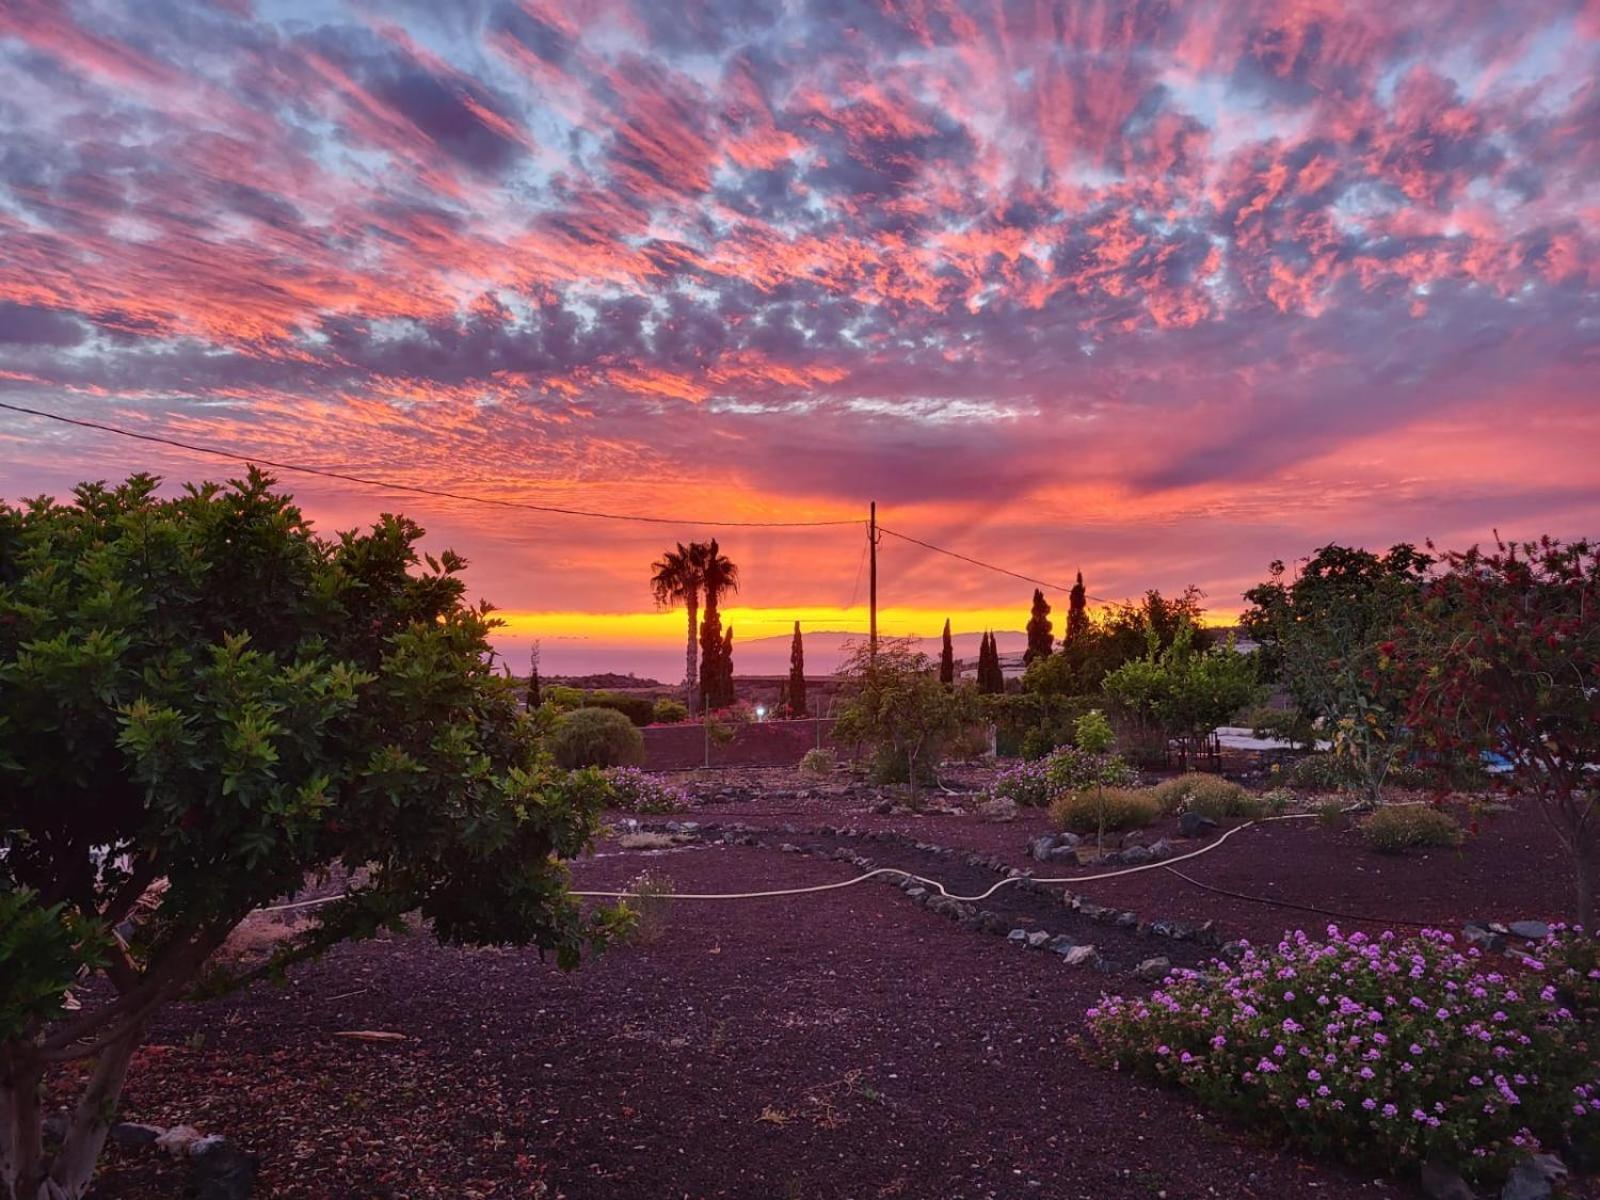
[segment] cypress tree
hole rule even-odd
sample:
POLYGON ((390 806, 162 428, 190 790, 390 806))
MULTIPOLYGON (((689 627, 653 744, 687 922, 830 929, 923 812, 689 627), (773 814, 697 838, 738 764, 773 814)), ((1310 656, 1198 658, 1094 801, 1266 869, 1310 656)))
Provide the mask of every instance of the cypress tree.
POLYGON ((723 707, 721 700, 722 671, 720 661, 723 643, 719 611, 715 601, 707 602, 701 626, 699 670, 700 674, 699 693, 702 706, 712 709, 723 707))
POLYGON ((526 700, 527 707, 530 711, 540 707, 542 700, 539 671, 540 648, 537 641, 530 650, 530 672, 526 700))
POLYGON ((719 661, 721 675, 720 682, 721 688, 720 693, 721 707, 731 706, 736 700, 733 679, 733 661, 732 657, 733 635, 733 626, 730 625, 724 633, 719 661))
POLYGON ((1078 571, 1074 585, 1070 592, 1068 621, 1062 643, 1063 649, 1082 638, 1089 631, 1089 621, 1086 604, 1086 591, 1081 571, 1078 571))
POLYGON ((950 618, 947 618, 944 624, 939 674, 941 683, 947 686, 953 686, 955 678, 955 668, 950 618))
POLYGON ((992 632, 986 632, 980 645, 978 669, 978 686, 981 693, 996 694, 1004 691, 1004 676, 999 662, 996 638, 992 632))
POLYGON ((1027 635, 1027 646, 1024 656, 1024 663, 1029 663, 1036 658, 1048 656, 1054 647, 1053 627, 1049 617, 1051 606, 1037 587, 1034 592, 1031 613, 1026 629, 1027 635))
POLYGON ((808 713, 802 637, 799 622, 795 620, 791 651, 791 668, 788 686, 787 705, 790 715, 794 717, 805 717, 808 713))

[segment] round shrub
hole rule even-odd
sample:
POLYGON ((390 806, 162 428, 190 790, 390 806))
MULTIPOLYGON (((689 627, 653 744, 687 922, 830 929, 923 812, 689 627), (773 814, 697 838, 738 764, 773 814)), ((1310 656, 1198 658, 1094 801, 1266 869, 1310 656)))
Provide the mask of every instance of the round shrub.
MULTIPOLYGON (((1092 1053, 1106 1063, 1191 1090, 1205 1105, 1275 1133, 1312 1152, 1391 1170, 1433 1159, 1474 1180, 1498 1180, 1519 1159, 1543 1146, 1591 1145, 1600 1126, 1600 1088, 1590 1046, 1597 1031, 1575 1014, 1563 992, 1560 972, 1547 980, 1543 962, 1534 959, 1527 971, 1500 973, 1472 947, 1462 953, 1448 934, 1427 930, 1418 938, 1346 936, 1330 925, 1324 943, 1295 932, 1269 952, 1248 948, 1237 965, 1214 961, 1206 975, 1179 970, 1148 998, 1106 997, 1088 1012, 1092 1053)), ((1558 937, 1545 944, 1543 958, 1552 960, 1558 937)))
POLYGON ((559 766, 569 769, 584 767, 608 767, 640 764, 644 755, 643 737, 630 720, 620 712, 607 708, 580 708, 563 713, 555 722, 549 739, 551 752, 559 766))
POLYGON ((651 714, 652 722, 658 724, 674 724, 689 720, 689 709, 683 702, 669 698, 663 698, 655 701, 652 707, 651 714))
POLYGON ((815 747, 804 754, 798 768, 801 774, 809 776, 826 776, 835 773, 837 763, 833 751, 815 747))
POLYGON ((1460 845, 1463 838, 1461 826, 1451 814, 1441 809, 1426 805, 1411 804, 1387 806, 1377 809, 1362 822, 1362 832, 1369 845, 1382 853, 1401 853, 1412 848, 1453 847, 1460 845))
POLYGON ((1150 790, 1109 787, 1061 793, 1050 804, 1050 818, 1057 829, 1082 834, 1093 833, 1102 828, 1112 831, 1148 826, 1161 816, 1161 804, 1150 790))
POLYGON ((689 796, 684 791, 655 775, 646 773, 633 766, 623 766, 606 769, 605 776, 611 792, 610 807, 623 811, 637 813, 666 813, 679 811, 689 806, 689 796))
POLYGON ((1166 814, 1189 810, 1214 820, 1236 817, 1254 817, 1262 815, 1265 807, 1240 785, 1216 775, 1192 772, 1163 781, 1152 789, 1166 814))

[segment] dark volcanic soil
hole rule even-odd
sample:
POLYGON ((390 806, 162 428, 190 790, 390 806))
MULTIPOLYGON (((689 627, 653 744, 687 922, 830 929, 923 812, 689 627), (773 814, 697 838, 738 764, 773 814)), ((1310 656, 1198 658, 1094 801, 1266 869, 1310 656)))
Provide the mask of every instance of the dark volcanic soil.
MULTIPOLYGON (((1261 1145, 1248 1130, 1204 1117, 1184 1098, 1087 1065, 1071 1043, 1101 990, 1147 987, 1126 973, 1137 958, 1164 953, 1182 962, 1197 949, 1075 917, 1049 896, 1005 889, 988 908, 1104 948, 1117 973, 1070 967, 1048 950, 1027 951, 920 907, 895 887, 871 883, 816 895, 735 902, 677 901, 651 943, 620 948, 568 975, 524 952, 442 950, 423 935, 344 947, 277 987, 167 1010, 129 1084, 125 1117, 227 1133, 262 1157, 260 1195, 272 1197, 567 1197, 573 1200, 700 1198, 843 1200, 1033 1197, 1078 1200, 1414 1196, 1408 1186, 1370 1179, 1261 1145), (403 1042, 369 1043, 334 1036, 341 1030, 398 1031, 403 1042)), ((1305 821, 1249 830, 1180 870, 1217 887, 1368 914, 1434 921, 1557 915, 1566 890, 1555 853, 1530 822, 1501 822, 1457 852, 1394 860, 1373 855, 1354 837, 1305 821)), ((781 843, 840 849, 949 880, 953 892, 1000 877, 963 861, 968 848, 1020 864, 1035 818, 999 826, 964 817, 870 818, 963 853, 939 857, 896 843, 815 835, 827 814, 760 818, 745 804, 693 817, 777 825, 760 846, 695 845, 659 852, 622 852, 614 842, 573 870, 579 888, 622 888, 645 867, 687 893, 795 887, 850 878, 854 865, 776 849, 781 843)), ((1149 915, 1219 920, 1226 936, 1274 937, 1286 927, 1318 928, 1324 919, 1204 892, 1162 870, 1078 888, 1096 902, 1149 915)), ((112 1152, 97 1197, 145 1200, 183 1195, 183 1173, 145 1152, 112 1152)), ((868 816, 838 811, 831 824, 867 828, 868 816)))

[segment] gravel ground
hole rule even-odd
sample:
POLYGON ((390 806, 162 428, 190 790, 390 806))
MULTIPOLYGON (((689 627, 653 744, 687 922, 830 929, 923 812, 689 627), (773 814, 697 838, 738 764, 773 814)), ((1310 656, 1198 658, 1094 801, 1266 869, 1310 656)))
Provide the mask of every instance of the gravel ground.
MULTIPOLYGON (((525 952, 445 950, 421 935, 346 947, 293 972, 288 985, 169 1008, 136 1067, 126 1097, 125 1118, 225 1132, 262 1157, 258 1196, 285 1197, 785 1198, 1036 1197, 1069 1200, 1415 1196, 1411 1187, 1308 1161, 1259 1142, 1250 1130, 1204 1117, 1185 1098, 1088 1065, 1072 1044, 1101 990, 1146 987, 1125 972, 1145 947, 1180 961, 1193 950, 1074 920, 1046 897, 1017 899, 1007 916, 1105 945, 1117 974, 1067 967, 1054 953, 1022 950, 923 909, 894 888, 869 884, 803 898, 671 905, 648 943, 618 948, 569 975, 525 952), (405 1041, 359 1042, 335 1036, 349 1029, 399 1032, 405 1041)), ((1356 836, 1306 821, 1248 830, 1182 870, 1215 887, 1296 903, 1454 924, 1467 917, 1555 917, 1566 894, 1557 853, 1531 821, 1499 820, 1460 850, 1390 860, 1367 851, 1356 836)), ((631 853, 608 841, 573 871, 579 888, 622 887, 646 867, 684 892, 799 886, 848 878, 856 867, 763 846, 699 846, 631 853)), ((879 817, 849 798, 715 804, 692 818, 773 825, 772 845, 820 824, 900 829, 919 839, 1024 861, 1024 843, 1044 826, 1036 813, 1004 825, 961 816, 879 817)), ((1227 936, 1273 939, 1288 927, 1320 928, 1324 918, 1204 891, 1162 870, 1081 888, 1094 901, 1154 916, 1217 920, 1227 936)), ((143 1200, 183 1195, 183 1173, 146 1152, 112 1152, 94 1196, 143 1200)), ((928 856, 872 840, 859 846, 878 863, 928 864, 928 856)), ((956 885, 996 875, 946 859, 956 885)))

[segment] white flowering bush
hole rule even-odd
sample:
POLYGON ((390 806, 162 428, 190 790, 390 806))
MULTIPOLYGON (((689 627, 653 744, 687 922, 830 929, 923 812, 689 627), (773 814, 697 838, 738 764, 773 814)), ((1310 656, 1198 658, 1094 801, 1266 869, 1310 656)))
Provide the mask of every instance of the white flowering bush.
POLYGON ((645 772, 635 767, 614 767, 603 772, 611 793, 609 806, 622 811, 637 813, 661 813, 676 812, 688 807, 690 798, 687 793, 657 776, 645 772))
POLYGON ((1323 942, 1297 931, 1268 952, 1248 948, 1238 963, 1214 962, 1207 973, 1176 971, 1148 998, 1107 997, 1089 1011, 1091 1052, 1103 1062, 1189 1089, 1206 1105, 1272 1129, 1310 1151, 1370 1165, 1391 1166, 1435 1158, 1473 1179, 1498 1179, 1521 1157, 1536 1150, 1595 1143, 1600 1132, 1600 1078, 1593 1027, 1574 1007, 1573 986, 1592 998, 1599 978, 1590 942, 1569 931, 1558 931, 1525 966, 1503 970, 1443 932, 1425 931, 1418 937, 1344 935, 1331 925, 1323 942))

